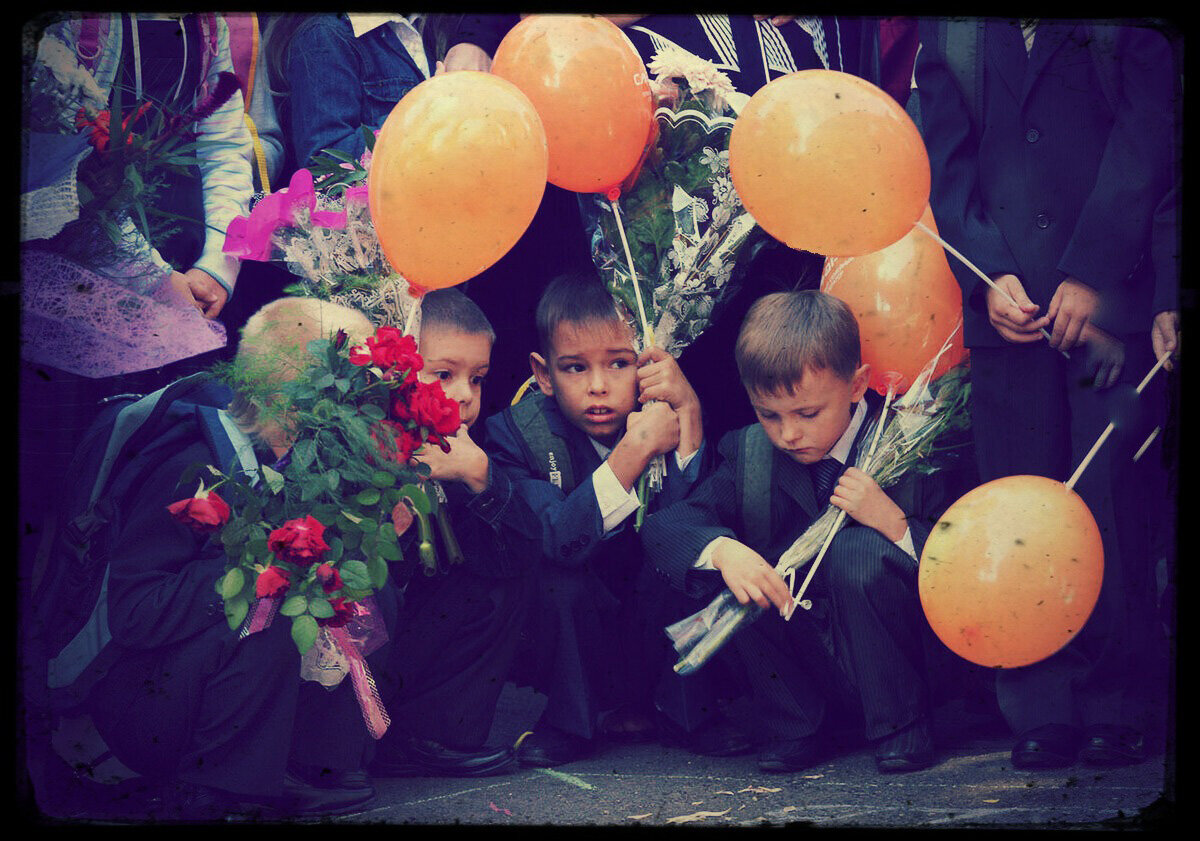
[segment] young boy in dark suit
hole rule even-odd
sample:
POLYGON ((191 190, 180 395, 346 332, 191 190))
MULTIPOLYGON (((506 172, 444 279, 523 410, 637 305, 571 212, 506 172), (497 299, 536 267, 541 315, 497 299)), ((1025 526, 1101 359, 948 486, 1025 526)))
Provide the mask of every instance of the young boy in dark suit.
POLYGON ((927 768, 933 758, 923 654, 923 623, 916 585, 919 552, 938 511, 938 489, 908 481, 889 493, 851 464, 863 443, 865 420, 879 411, 881 399, 866 390, 871 369, 861 362, 858 326, 848 307, 825 292, 803 291, 771 294, 757 301, 746 315, 735 349, 739 374, 760 423, 727 434, 718 445, 722 463, 681 502, 648 518, 642 536, 648 558, 676 588, 705 603, 724 585, 743 603, 775 608, 733 636, 732 648, 749 678, 753 707, 765 740, 757 762, 764 772, 796 771, 811 766, 828 754, 832 715, 846 701, 861 703, 867 737, 875 743, 877 768, 883 773, 927 768), (850 518, 832 542, 809 588, 812 611, 795 610, 788 586, 773 567, 780 556, 818 517, 828 503, 842 509, 850 518), (764 532, 752 527, 756 512, 747 511, 740 484, 748 436, 765 436, 771 446, 761 469, 770 470, 769 523, 764 532))
POLYGON ((601 711, 619 709, 605 725, 612 736, 647 737, 652 728, 651 690, 659 674, 670 671, 661 630, 642 608, 648 601, 641 578, 643 563, 632 521, 639 504, 634 485, 655 456, 666 455, 666 477, 653 505, 679 500, 698 476, 703 435, 698 399, 673 358, 659 348, 636 353, 631 329, 618 315, 611 295, 596 276, 585 274, 560 277, 550 284, 540 300, 537 315, 539 350, 529 356, 540 391, 487 421, 495 463, 511 471, 516 493, 525 498, 541 520, 543 541, 536 599, 527 631, 534 661, 527 679, 549 699, 540 720, 518 748, 518 759, 525 765, 552 766, 592 754, 601 711))

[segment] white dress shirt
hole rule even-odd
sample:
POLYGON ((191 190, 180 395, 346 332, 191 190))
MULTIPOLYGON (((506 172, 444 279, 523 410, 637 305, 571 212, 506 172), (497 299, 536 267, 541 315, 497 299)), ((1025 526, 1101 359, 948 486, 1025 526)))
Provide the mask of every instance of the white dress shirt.
MULTIPOLYGON (((636 511, 640 504, 635 490, 626 491, 608 464, 607 459, 612 449, 589 437, 589 441, 602 459, 602 463, 593 473, 593 486, 602 517, 604 536, 616 529, 628 516, 636 511)), ((680 457, 677 450, 674 454, 676 464, 682 473, 700 450, 698 449, 686 457, 680 457)))
POLYGON ((387 14, 362 14, 348 13, 347 17, 356 38, 381 26, 388 25, 400 41, 424 77, 428 79, 430 75, 429 63, 421 34, 416 25, 422 15, 418 14, 403 15, 387 14))

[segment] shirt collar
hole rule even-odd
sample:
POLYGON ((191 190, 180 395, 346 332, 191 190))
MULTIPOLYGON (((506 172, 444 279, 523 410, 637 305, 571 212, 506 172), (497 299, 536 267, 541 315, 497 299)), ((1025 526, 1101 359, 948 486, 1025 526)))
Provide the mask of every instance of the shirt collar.
POLYGON ((850 423, 842 435, 827 454, 825 458, 833 458, 838 460, 841 464, 846 465, 849 454, 866 415, 866 402, 864 397, 856 403, 850 423))
POLYGON ((421 15, 417 14, 406 15, 390 14, 376 14, 348 13, 347 17, 351 25, 354 36, 357 38, 385 24, 397 23, 404 27, 415 30, 415 26, 421 15))

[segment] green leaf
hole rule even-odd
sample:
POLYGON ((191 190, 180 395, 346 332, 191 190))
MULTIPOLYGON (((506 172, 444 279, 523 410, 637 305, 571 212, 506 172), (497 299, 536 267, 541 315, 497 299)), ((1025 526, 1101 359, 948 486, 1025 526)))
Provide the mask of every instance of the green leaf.
POLYGON ((318 154, 326 155, 335 158, 340 161, 352 163, 355 163, 355 159, 351 156, 337 149, 324 149, 318 154))
MULTIPOLYGON (((388 561, 398 561, 403 557, 398 545, 381 539, 377 543, 375 549, 378 557, 388 561)), ((381 536, 387 533, 389 529, 379 529, 379 535, 381 536)), ((393 535, 395 530, 392 530, 393 535)))
POLYGON ((306 615, 300 615, 293 619, 291 631, 292 638, 301 654, 306 653, 312 646, 319 632, 319 626, 313 617, 306 615))
POLYGON ((392 473, 381 470, 377 470, 371 474, 370 482, 378 488, 383 489, 391 487, 395 484, 396 478, 392 473))
POLYGON ((314 461, 316 454, 316 443, 311 439, 304 439, 296 443, 292 449, 292 463, 301 470, 306 469, 314 461))
POLYGON ((239 596, 225 601, 224 609, 228 625, 232 630, 236 630, 244 620, 248 611, 249 603, 244 597, 239 596))
POLYGON ((340 472, 335 469, 330 469, 325 471, 323 477, 329 490, 336 493, 340 484, 341 476, 340 472))
POLYGON ((352 588, 363 589, 369 588, 371 584, 368 568, 364 562, 356 560, 351 560, 343 563, 340 568, 340 573, 344 584, 352 588))
POLYGON ((383 420, 386 416, 385 410, 380 406, 370 403, 364 403, 359 407, 358 411, 363 415, 375 421, 383 420))
POLYGON ((243 589, 245 582, 245 577, 241 568, 235 567, 227 572, 222 583, 222 596, 227 601, 237 596, 243 589))
POLYGON ((367 567, 369 580, 372 587, 377 590, 383 587, 387 580, 388 574, 388 570, 387 563, 377 556, 370 558, 367 562, 367 567))
POLYGON ((272 494, 278 494, 283 488, 285 483, 285 479, 283 475, 269 466, 263 465, 261 469, 264 480, 267 484, 272 494))
POLYGON ((359 530, 365 534, 374 534, 378 529, 378 523, 374 520, 370 518, 363 518, 357 524, 359 530))
POLYGON ((308 602, 307 598, 303 595, 293 595, 285 600, 279 609, 280 614, 287 616, 298 616, 302 614, 307 610, 308 602))
POLYGON ((344 541, 339 536, 333 536, 328 541, 330 549, 325 559, 325 561, 331 564, 336 564, 342 557, 345 547, 344 541))
POLYGON ((335 612, 328 599, 321 597, 308 599, 308 610, 311 615, 318 618, 329 618, 333 617, 335 612))
POLYGON ((379 502, 381 496, 380 491, 376 488, 368 488, 358 493, 354 498, 357 503, 361 505, 368 506, 374 505, 379 502))
POLYGON ((343 377, 339 377, 334 380, 334 384, 340 393, 344 394, 347 393, 350 387, 350 382, 348 378, 343 377))

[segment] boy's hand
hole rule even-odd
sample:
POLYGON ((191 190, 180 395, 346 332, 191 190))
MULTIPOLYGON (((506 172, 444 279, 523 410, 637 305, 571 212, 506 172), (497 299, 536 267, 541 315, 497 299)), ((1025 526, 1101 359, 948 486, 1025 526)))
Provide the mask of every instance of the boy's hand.
MULTIPOLYGON (((1173 358, 1177 357, 1180 349, 1179 328, 1179 313, 1175 311, 1164 311, 1156 314, 1152 322, 1151 335, 1152 347, 1156 361, 1169 351, 1173 358)), ((1173 361, 1169 360, 1162 366, 1168 371, 1173 371, 1173 361)))
POLYGON ((1047 316, 1037 319, 1033 317, 1040 308, 1029 299, 1020 281, 1015 275, 1005 274, 995 279, 995 285, 1012 297, 1018 303, 1015 307, 1007 299, 1004 294, 989 286, 986 297, 989 322, 1005 340, 1014 343, 1026 343, 1037 341, 1041 338, 1040 330, 1048 325, 1051 319, 1047 316))
POLYGON ((793 599, 786 582, 761 555, 749 547, 735 540, 720 540, 713 549, 712 566, 721 573, 726 585, 740 603, 744 605, 751 601, 764 608, 773 605, 784 615, 791 609, 793 599))
POLYGON ((625 433, 610 454, 607 461, 616 478, 627 491, 632 488, 652 458, 669 452, 679 446, 680 434, 680 420, 674 410, 666 402, 655 402, 627 415, 625 433))
POLYGON ((643 404, 653 401, 666 401, 679 417, 680 427, 679 454, 685 457, 699 448, 703 438, 702 422, 699 399, 674 357, 661 348, 653 347, 643 352, 638 360, 639 401, 643 404))
POLYGON ((856 467, 849 467, 840 477, 829 502, 861 524, 875 529, 894 543, 902 539, 908 527, 904 512, 886 494, 873 478, 856 467))
POLYGON ((467 426, 463 424, 459 429, 455 436, 447 439, 450 449, 448 453, 443 452, 440 448, 426 444, 414 453, 413 461, 425 463, 431 468, 431 478, 448 481, 460 481, 467 485, 473 493, 480 493, 486 488, 488 468, 488 455, 470 438, 467 426))
POLYGON ((1082 340, 1084 330, 1094 316, 1099 305, 1099 294, 1089 286, 1074 278, 1068 276, 1057 288, 1048 307, 1047 316, 1053 323, 1049 345, 1057 350, 1070 350, 1082 340))

